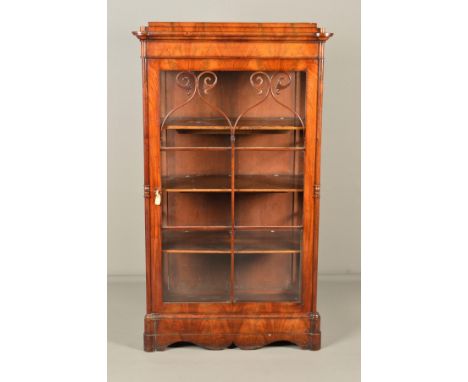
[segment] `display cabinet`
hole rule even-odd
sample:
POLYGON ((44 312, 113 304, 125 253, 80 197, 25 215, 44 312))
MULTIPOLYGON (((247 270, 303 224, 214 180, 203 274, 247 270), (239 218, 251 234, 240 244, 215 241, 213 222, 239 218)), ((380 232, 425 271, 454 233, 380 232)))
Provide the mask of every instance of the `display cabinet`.
POLYGON ((318 222, 319 217, 321 117, 324 44, 331 34, 311 23, 150 23, 134 34, 140 39, 143 75, 146 248, 147 312, 145 317, 144 346, 145 351, 162 350, 175 342, 190 342, 207 348, 216 349, 234 345, 247 349, 260 347, 277 341, 288 341, 307 349, 320 349, 320 318, 317 308, 318 222))

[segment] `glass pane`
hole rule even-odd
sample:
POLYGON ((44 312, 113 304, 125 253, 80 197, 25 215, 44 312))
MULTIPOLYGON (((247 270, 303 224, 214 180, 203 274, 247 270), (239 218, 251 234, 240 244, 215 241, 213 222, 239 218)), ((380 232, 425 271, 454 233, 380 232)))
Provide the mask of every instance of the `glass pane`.
POLYGON ((230 259, 230 254, 216 254, 174 253, 163 253, 163 300, 167 302, 192 302, 229 301, 230 259))
POLYGON ((235 253, 235 301, 300 301, 300 253, 247 253, 243 254, 235 253))
POLYGON ((305 104, 306 77, 304 72, 220 71, 162 71, 161 76, 161 124, 162 226, 164 300, 178 302, 228 301, 231 294, 235 301, 300 301, 300 266, 302 253, 303 219, 305 104), (235 273, 235 284, 230 286, 231 272, 235 273))

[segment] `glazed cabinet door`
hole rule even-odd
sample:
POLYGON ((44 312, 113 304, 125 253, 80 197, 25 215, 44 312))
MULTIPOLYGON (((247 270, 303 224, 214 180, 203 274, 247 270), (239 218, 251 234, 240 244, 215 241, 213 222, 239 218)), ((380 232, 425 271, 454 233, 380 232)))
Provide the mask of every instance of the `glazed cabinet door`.
POLYGON ((255 305, 257 310, 271 311, 288 309, 302 311, 310 308, 311 292, 313 193, 315 154, 315 112, 309 110, 316 98, 316 76, 310 67, 281 71, 263 67, 239 70, 243 63, 206 71, 192 63, 182 62, 175 66, 154 61, 149 63, 148 78, 148 105, 150 152, 150 178, 152 190, 152 259, 154 306, 157 311, 189 312, 194 311, 246 311, 255 305))

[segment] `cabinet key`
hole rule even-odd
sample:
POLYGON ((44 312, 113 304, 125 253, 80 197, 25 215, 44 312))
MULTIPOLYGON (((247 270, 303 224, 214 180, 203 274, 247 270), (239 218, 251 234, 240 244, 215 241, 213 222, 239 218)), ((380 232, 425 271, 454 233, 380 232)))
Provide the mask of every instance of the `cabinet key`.
POLYGON ((155 205, 159 206, 161 203, 161 193, 159 189, 156 189, 155 192, 155 197, 154 201, 155 205))

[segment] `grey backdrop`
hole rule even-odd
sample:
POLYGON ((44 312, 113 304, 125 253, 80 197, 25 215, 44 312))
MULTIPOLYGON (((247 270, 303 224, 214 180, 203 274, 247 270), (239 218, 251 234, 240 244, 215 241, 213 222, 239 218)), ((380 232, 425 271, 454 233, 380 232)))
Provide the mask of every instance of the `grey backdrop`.
POLYGON ((270 0, 266 1, 240 0, 235 1, 181 0, 108 0, 108 271, 109 275, 144 275, 144 263, 143 155, 140 42, 129 33, 149 21, 229 21, 262 22, 316 22, 334 35, 326 45, 323 128, 321 210, 319 274, 337 274, 360 273, 360 5, 359 0, 270 0))

